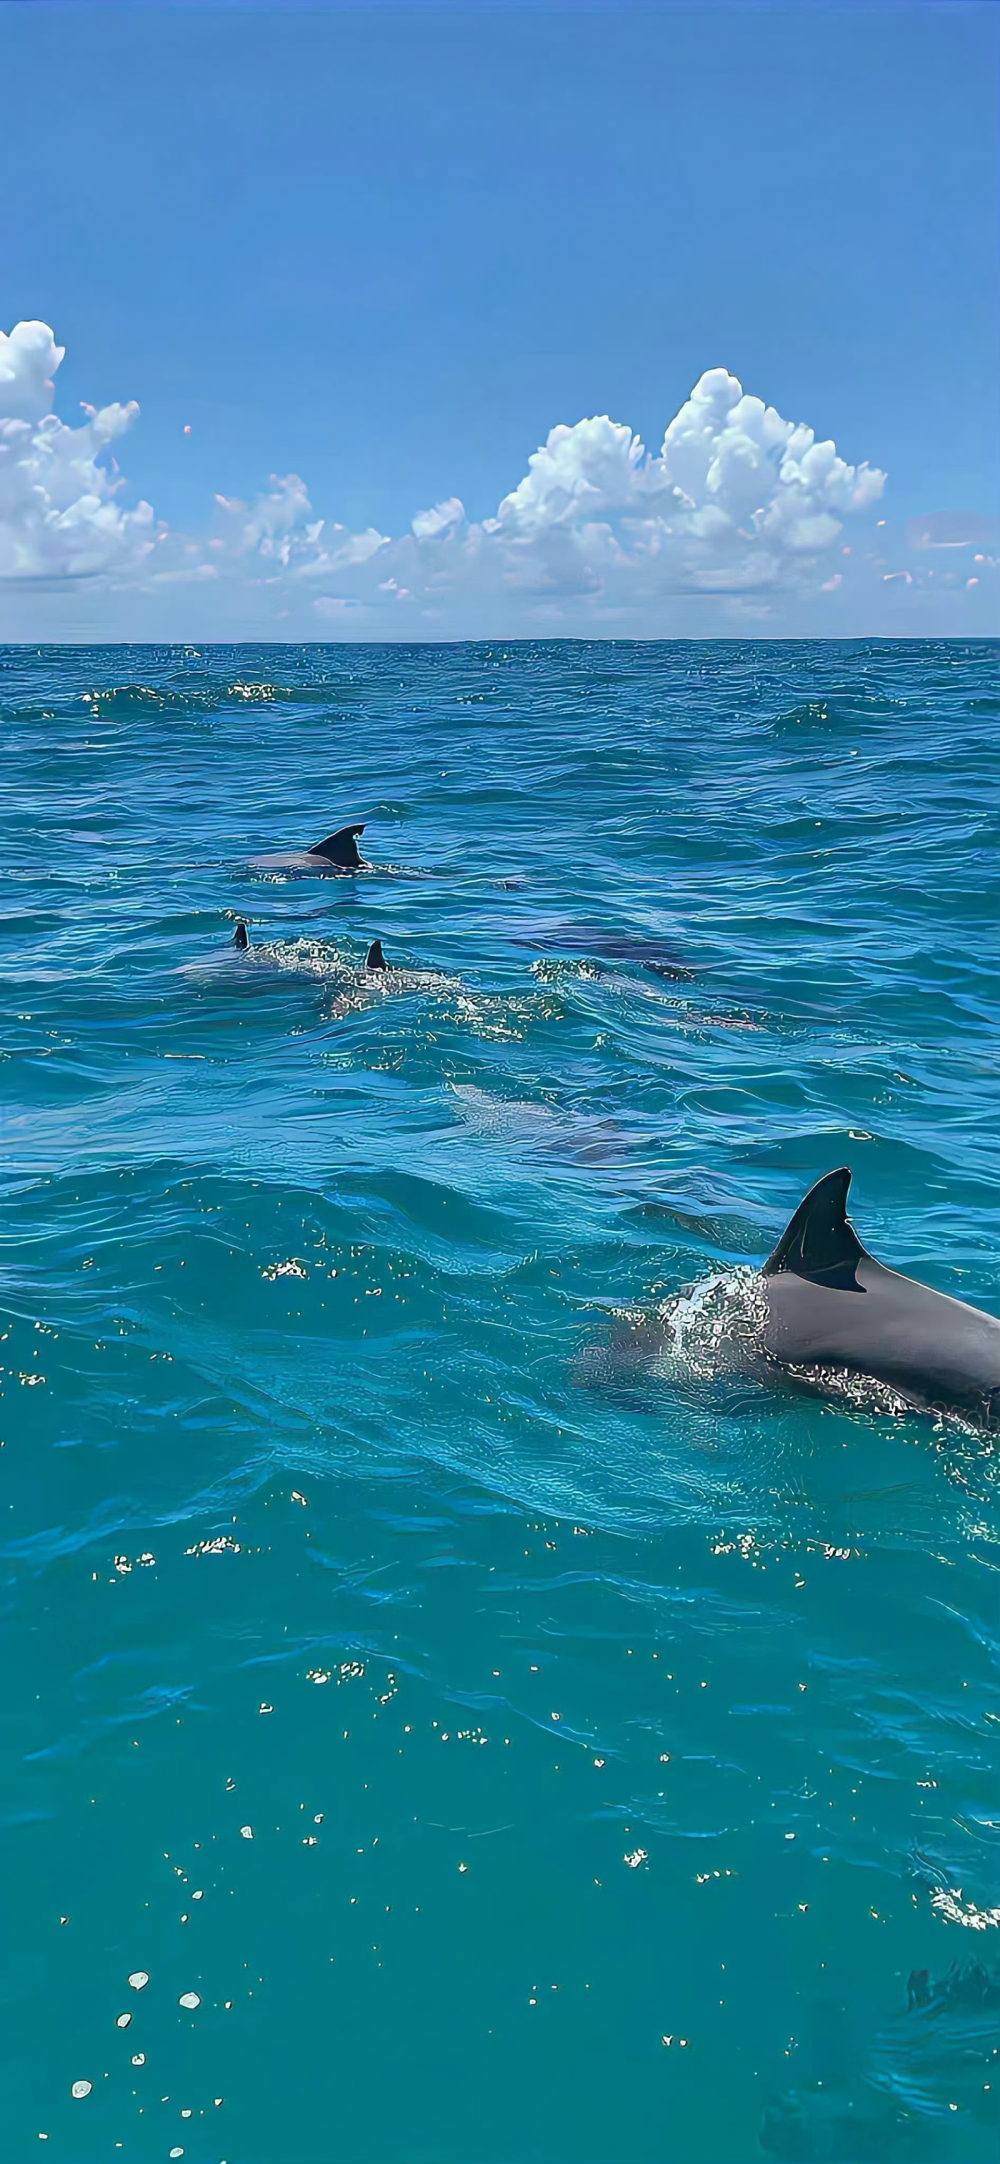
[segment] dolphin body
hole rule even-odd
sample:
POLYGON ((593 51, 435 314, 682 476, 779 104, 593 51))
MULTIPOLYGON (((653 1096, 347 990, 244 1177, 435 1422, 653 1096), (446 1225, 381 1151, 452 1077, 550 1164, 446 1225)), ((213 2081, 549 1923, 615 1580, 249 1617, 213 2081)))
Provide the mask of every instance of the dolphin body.
MULTIPOLYGON (((381 941, 377 939, 369 946, 364 966, 367 971, 386 971, 390 966, 384 954, 381 941)), ((237 924, 230 944, 240 953, 252 952, 247 923, 241 919, 237 924)))
POLYGON ((221 950, 182 965, 177 974, 206 986, 226 980, 248 983, 269 972, 269 957, 253 944, 246 920, 239 919, 232 935, 221 950))
POLYGON ((958 1414, 985 1431, 1000 1430, 1000 1320, 885 1267, 865 1250, 845 1212, 852 1173, 843 1167, 822 1177, 802 1200, 762 1270, 724 1273, 688 1287, 655 1311, 620 1313, 609 1344, 583 1355, 582 1370, 592 1384, 643 1391, 644 1383, 729 1387, 735 1377, 770 1385, 782 1379, 796 1388, 877 1408, 873 1384, 881 1385, 883 1409, 958 1414))
POLYGON ((758 2137, 763 2152, 801 2164, 823 2159, 885 2160, 931 2154, 925 2143, 913 2141, 930 2124, 942 2125, 959 2098, 963 2115, 983 2125, 990 2121, 990 2081, 983 2078, 995 2070, 997 2018, 1000 2007, 1000 1973, 972 1959, 955 1962, 945 1977, 932 1981, 928 1970, 912 1971, 907 1985, 907 2005, 864 2047, 844 2047, 845 2009, 827 2003, 814 2005, 801 2058, 803 2072, 796 2087, 774 2094, 765 2106, 758 2137))
POLYGON ((592 924, 555 923, 539 926, 529 935, 514 938, 513 944, 546 953, 579 953, 588 957, 622 962, 646 969, 664 978, 683 982, 692 980, 696 972, 682 965, 675 950, 665 941, 638 932, 610 930, 592 924))
POLYGON ((366 869, 358 850, 357 839, 365 830, 365 821, 343 827, 305 850, 265 856, 251 860, 253 868, 259 870, 342 875, 366 869))
MULTIPOLYGON (((377 939, 370 944, 365 959, 364 968, 366 972, 385 972, 389 970, 390 964, 385 956, 381 941, 377 939)), ((246 954, 253 951, 246 922, 238 920, 230 945, 240 954, 246 954)))
POLYGON ((808 1370, 845 1371, 878 1379, 915 1410, 957 1412, 988 1428, 1000 1427, 1000 1320, 885 1267, 866 1252, 845 1212, 852 1174, 844 1167, 821 1177, 801 1202, 762 1271, 767 1313, 763 1328, 763 1350, 768 1359, 823 1387, 823 1373, 810 1377, 808 1370))

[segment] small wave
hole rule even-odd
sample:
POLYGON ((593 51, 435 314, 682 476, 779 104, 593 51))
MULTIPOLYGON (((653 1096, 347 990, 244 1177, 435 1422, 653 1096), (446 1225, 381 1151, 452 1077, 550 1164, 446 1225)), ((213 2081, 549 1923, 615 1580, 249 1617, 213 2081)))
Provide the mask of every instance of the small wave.
POLYGON ((822 699, 805 701, 770 717, 770 727, 775 736, 786 737, 847 733, 861 726, 869 727, 872 723, 896 721, 901 711, 907 710, 908 701, 872 693, 866 700, 854 692, 849 698, 841 700, 834 694, 822 699))
POLYGON ((18 725, 66 718, 74 709, 82 708, 90 720, 110 721, 152 716, 196 716, 255 707, 302 705, 313 707, 323 702, 322 687, 220 676, 216 681, 182 685, 124 682, 80 692, 70 702, 58 698, 46 703, 0 704, 0 719, 18 725))
POLYGON ((156 714, 206 713, 218 704, 216 696, 207 692, 178 692, 168 689, 159 689, 138 683, 117 686, 82 694, 81 701, 91 720, 116 720, 156 714))

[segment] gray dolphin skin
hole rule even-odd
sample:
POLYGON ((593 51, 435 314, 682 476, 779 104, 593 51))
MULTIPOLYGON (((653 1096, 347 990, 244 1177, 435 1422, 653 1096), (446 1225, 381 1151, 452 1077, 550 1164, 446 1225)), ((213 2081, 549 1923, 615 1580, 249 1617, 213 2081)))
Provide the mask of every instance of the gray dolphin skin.
POLYGON ((366 822, 354 822, 328 835, 322 840, 306 849, 259 857, 250 860, 254 869, 276 872, 292 872, 320 874, 348 874, 366 868, 357 847, 357 837, 364 833, 366 822))
POLYGON ((382 947, 381 941, 377 939, 370 945, 366 956, 365 969, 371 971, 386 971, 389 966, 382 947))
POLYGON ((845 1212, 852 1174, 842 1167, 822 1177, 801 1202, 762 1271, 768 1309, 762 1347, 769 1358, 787 1368, 844 1370, 881 1380, 914 1409, 961 1413, 986 1428, 1000 1426, 1000 1320, 887 1268, 866 1252, 845 1212))
POLYGON ((242 920, 237 923, 231 944, 240 952, 245 952, 249 950, 250 944, 248 929, 246 923, 242 920))

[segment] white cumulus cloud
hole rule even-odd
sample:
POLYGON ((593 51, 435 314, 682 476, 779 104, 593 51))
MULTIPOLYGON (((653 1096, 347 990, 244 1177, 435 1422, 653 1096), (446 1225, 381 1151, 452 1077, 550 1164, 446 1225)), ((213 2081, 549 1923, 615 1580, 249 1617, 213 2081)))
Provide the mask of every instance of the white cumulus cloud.
POLYGON ((418 540, 438 539, 451 534, 465 522, 465 510, 460 498, 453 497, 426 510, 415 514, 412 521, 412 531, 418 540))
POLYGON ((659 455, 649 455, 637 434, 606 416, 557 427, 528 462, 528 472, 484 528, 499 544, 534 546, 551 565, 551 543, 557 537, 599 577, 628 570, 708 589, 772 583, 794 558, 822 551, 836 540, 846 514, 864 509, 881 495, 886 476, 875 467, 847 465, 832 442, 817 443, 813 429, 785 420, 721 368, 706 372, 667 428, 659 455))
POLYGON ((64 355, 47 324, 27 322, 0 336, 0 578, 26 580, 71 579, 137 571, 154 545, 152 508, 144 501, 127 511, 116 500, 121 485, 113 458, 104 459, 110 445, 132 425, 139 407, 115 403, 98 411, 86 406, 86 422, 74 429, 54 415, 55 376, 64 355))
MULTIPOLYGON (((870 517, 887 479, 875 465, 851 463, 804 422, 788 420, 721 367, 704 373, 651 452, 629 425, 602 414, 554 426, 490 516, 472 518, 457 493, 416 512, 396 538, 371 525, 355 528, 316 509, 299 474, 275 475, 252 500, 218 495, 202 532, 168 534, 145 502, 126 509, 111 448, 138 417, 135 403, 86 410, 81 426, 71 428, 52 411, 62 352, 47 325, 25 322, 0 339, 0 581, 54 588, 76 579, 110 592, 130 589, 128 626, 182 637, 193 620, 202 638, 282 624, 281 636, 443 637, 566 631, 650 635, 714 635, 753 624, 768 630, 894 627, 908 585, 940 612, 934 626, 949 627, 947 588, 959 586, 938 552, 982 541, 988 523, 969 514, 934 514, 903 538, 870 517)), ((996 572, 993 555, 975 558, 974 586, 996 572)), ((106 636, 122 624, 109 599, 106 636)))
POLYGON ((249 504, 219 496, 222 520, 209 544, 220 572, 308 595, 312 613, 330 621, 361 602, 376 615, 403 602, 434 621, 464 629, 480 610, 544 608, 551 623, 560 604, 591 611, 654 611, 659 603, 688 596, 728 597, 745 612, 751 597, 804 589, 835 591, 821 575, 845 520, 878 500, 886 477, 869 465, 851 466, 804 424, 786 421, 721 368, 705 373, 669 427, 655 456, 628 426, 603 415, 556 426, 527 463, 528 471, 490 517, 471 521, 457 494, 414 514, 409 532, 394 539, 371 526, 359 532, 316 514, 300 476, 272 476, 270 487, 249 504))
POLYGON ((704 373, 652 455, 631 427, 604 415, 554 427, 494 516, 470 522, 456 496, 414 516, 411 535, 391 545, 385 567, 425 606, 466 615, 476 602, 517 603, 554 625, 561 605, 579 622, 632 614, 654 629, 657 609, 697 597, 729 600, 734 614, 766 611, 770 600, 839 590, 826 576, 830 551, 848 519, 879 500, 886 475, 868 464, 851 465, 806 425, 786 420, 721 368, 704 373))
POLYGON ((216 502, 231 523, 213 540, 233 557, 246 561, 255 559, 272 578, 282 571, 308 578, 322 577, 342 567, 366 563, 390 542, 374 528, 353 534, 342 524, 315 517, 305 486, 299 475, 272 475, 269 492, 258 495, 251 505, 218 494, 216 502))

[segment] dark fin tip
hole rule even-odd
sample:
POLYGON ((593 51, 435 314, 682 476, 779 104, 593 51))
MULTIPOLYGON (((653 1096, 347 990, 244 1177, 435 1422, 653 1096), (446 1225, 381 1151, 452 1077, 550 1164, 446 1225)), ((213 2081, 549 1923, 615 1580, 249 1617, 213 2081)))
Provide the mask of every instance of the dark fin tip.
POLYGON ((389 967, 380 940, 375 940, 370 946, 366 957, 365 966, 367 970, 385 970, 389 967))
POLYGON ((232 943, 240 951, 245 951, 249 949, 250 943, 248 929, 246 923, 240 919, 236 926, 232 943))
POLYGON ((311 846, 309 854, 322 856, 341 867, 351 869, 361 868, 362 860, 358 851, 356 837, 365 831, 365 823, 361 822, 344 827, 311 846))
POLYGON ((765 1277, 787 1272, 842 1290, 862 1290, 856 1279, 856 1264, 867 1255, 846 1215, 846 1202, 852 1176, 849 1168, 843 1167, 824 1176, 810 1190, 799 1205, 763 1269, 765 1277))

